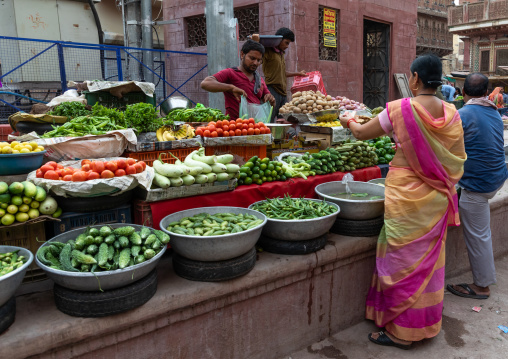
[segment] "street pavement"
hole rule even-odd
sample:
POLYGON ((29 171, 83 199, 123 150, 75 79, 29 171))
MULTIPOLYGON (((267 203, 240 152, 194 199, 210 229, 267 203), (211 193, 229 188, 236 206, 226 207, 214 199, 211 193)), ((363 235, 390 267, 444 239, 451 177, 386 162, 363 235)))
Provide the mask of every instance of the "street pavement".
MULTIPOLYGON (((480 300, 458 297, 445 290, 442 331, 435 338, 413 343, 413 347, 409 350, 404 350, 393 347, 384 347, 370 342, 367 337, 368 333, 378 330, 374 323, 367 320, 293 353, 280 359, 420 359, 495 359, 508 358, 508 336, 498 326, 503 325, 508 327, 508 255, 496 261, 497 279, 497 284, 490 287, 491 295, 488 300, 480 300), (482 308, 479 312, 472 311, 475 306, 482 308)), ((472 283, 472 274, 468 272, 459 276, 446 279, 446 284, 472 283)))

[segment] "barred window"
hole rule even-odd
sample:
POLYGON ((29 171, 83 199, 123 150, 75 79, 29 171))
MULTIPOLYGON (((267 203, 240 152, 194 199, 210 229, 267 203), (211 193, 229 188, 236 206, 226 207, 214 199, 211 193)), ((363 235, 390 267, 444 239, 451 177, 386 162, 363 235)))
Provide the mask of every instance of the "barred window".
MULTIPOLYGON (((498 49, 496 52, 496 66, 508 66, 508 49, 498 49)), ((501 69, 497 68, 496 74, 500 75, 502 74, 501 69)))
MULTIPOLYGON (((257 3, 256 5, 242 8, 234 9, 234 16, 238 19, 239 29, 239 41, 246 41, 248 36, 259 32, 259 6, 257 3)), ((207 42, 206 19, 204 15, 197 16, 185 18, 187 38, 187 47, 207 46, 207 42)))
POLYGON ((488 72, 489 70, 490 55, 490 51, 481 51, 481 52, 480 71, 484 72, 488 72))
POLYGON ((336 14, 335 19, 335 29, 336 47, 328 47, 323 44, 325 39, 323 31, 324 29, 324 9, 326 8, 320 5, 319 10, 319 59, 329 61, 340 61, 340 52, 338 51, 339 47, 340 39, 339 40, 340 33, 339 29, 340 25, 340 11, 336 9, 326 7, 328 9, 335 10, 336 14))

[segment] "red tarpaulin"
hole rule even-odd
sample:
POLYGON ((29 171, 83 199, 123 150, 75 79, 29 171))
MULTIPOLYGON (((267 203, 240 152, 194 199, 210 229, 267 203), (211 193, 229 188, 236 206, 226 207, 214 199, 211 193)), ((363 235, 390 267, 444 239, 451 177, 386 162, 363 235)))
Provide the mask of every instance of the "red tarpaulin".
MULTIPOLYGON (((331 174, 312 176, 305 180, 301 178, 291 179, 284 182, 278 181, 265 183, 261 185, 246 185, 240 186, 233 191, 215 193, 156 202, 150 203, 152 214, 154 228, 159 229, 159 223, 165 216, 179 211, 201 207, 222 206, 247 207, 253 203, 268 198, 281 197, 287 194, 295 197, 318 198, 314 191, 315 186, 323 183, 341 180, 345 173, 339 172, 331 174)), ((351 172, 355 181, 366 181, 381 177, 381 171, 379 167, 375 166, 356 170, 351 172)))

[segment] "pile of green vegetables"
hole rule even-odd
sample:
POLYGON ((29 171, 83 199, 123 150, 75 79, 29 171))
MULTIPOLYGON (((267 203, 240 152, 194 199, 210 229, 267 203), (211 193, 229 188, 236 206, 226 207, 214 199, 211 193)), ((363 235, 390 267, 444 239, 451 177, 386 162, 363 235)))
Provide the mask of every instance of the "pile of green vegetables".
POLYGON ((368 146, 375 148, 375 152, 378 157, 378 164, 386 164, 390 162, 393 158, 396 152, 395 145, 391 141, 390 137, 385 136, 374 139, 365 141, 370 145, 368 146))
POLYGON ((183 235, 196 236, 214 236, 238 233, 251 229, 258 226, 264 222, 262 220, 253 215, 229 213, 221 213, 212 215, 207 213, 201 213, 190 217, 185 217, 178 221, 170 223, 167 228, 168 231, 183 235))
POLYGON ((268 158, 264 158, 262 159, 257 156, 254 156, 247 161, 240 169, 239 185, 246 184, 244 185, 256 184, 260 185, 266 182, 270 182, 278 180, 285 181, 292 176, 288 172, 283 169, 283 163, 276 161, 272 161, 268 158))
POLYGON ((133 226, 124 226, 113 229, 107 225, 100 228, 93 227, 88 228, 74 239, 64 243, 53 241, 38 250, 36 256, 40 262, 54 269, 72 272, 95 272, 116 270, 142 263, 154 257, 170 240, 170 236, 161 231, 144 227, 138 232, 133 226))
POLYGON ((0 253, 0 277, 9 273, 21 267, 26 263, 27 259, 23 256, 18 255, 19 250, 14 251, 6 253, 0 253))
POLYGON ((282 220, 297 220, 319 218, 338 212, 335 206, 329 204, 325 201, 314 201, 303 198, 293 198, 286 194, 282 199, 278 197, 276 198, 266 200, 253 206, 252 209, 260 212, 266 215, 268 218, 282 220))
POLYGON ((203 105, 198 103, 195 108, 189 109, 175 109, 170 112, 166 117, 174 121, 191 122, 208 122, 229 119, 229 115, 224 115, 220 110, 216 109, 208 108, 203 105))
POLYGON ((155 109, 153 105, 146 103, 135 103, 137 104, 128 105, 124 113, 126 123, 128 127, 134 129, 137 133, 150 132, 154 132, 165 124, 163 119, 157 117, 155 109))
POLYGON ((54 130, 45 133, 41 138, 64 137, 78 137, 88 135, 102 135, 110 131, 127 129, 125 128, 123 123, 117 124, 115 120, 105 116, 100 117, 91 115, 89 116, 81 116, 74 118, 60 126, 53 126, 54 130))
POLYGON ((47 112, 48 115, 57 116, 64 116, 70 119, 81 116, 86 116, 91 114, 91 111, 87 110, 84 104, 74 101, 69 102, 64 102, 54 107, 51 111, 47 112))

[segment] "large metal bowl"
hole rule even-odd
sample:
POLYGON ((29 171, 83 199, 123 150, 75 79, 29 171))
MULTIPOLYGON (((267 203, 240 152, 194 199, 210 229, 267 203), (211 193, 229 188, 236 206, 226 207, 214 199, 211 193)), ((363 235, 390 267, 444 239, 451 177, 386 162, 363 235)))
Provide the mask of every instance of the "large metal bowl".
MULTIPOLYGON (((104 290, 114 289, 128 285, 144 277, 153 270, 168 247, 164 246, 160 252, 151 259, 142 263, 113 271, 105 271, 93 273, 85 272, 70 272, 51 268, 43 264, 36 258, 37 265, 56 283, 67 288, 82 291, 99 291, 99 285, 104 290)), ((81 228, 66 232, 54 237, 42 245, 41 247, 49 245, 54 241, 65 243, 70 240, 75 238, 85 230, 81 228)), ((128 225, 134 227, 139 231, 144 227, 140 225, 119 223, 107 225, 113 228, 122 227, 128 225)), ((89 227, 93 228, 99 228, 104 225, 97 225, 89 227)))
POLYGON ((17 289, 21 283, 24 277, 28 267, 32 262, 34 258, 33 254, 28 250, 24 248, 20 247, 4 245, 0 245, 0 253, 7 253, 19 250, 18 255, 23 256, 28 260, 21 267, 5 275, 0 277, 0 307, 4 305, 14 294, 17 289))
POLYGON ((349 187, 352 192, 359 193, 367 192, 375 196, 383 196, 383 199, 371 200, 365 200, 343 199, 337 198, 329 195, 346 192, 345 184, 339 181, 335 181, 333 182, 324 183, 315 187, 315 191, 320 198, 337 204, 340 206, 341 210, 337 217, 340 218, 356 220, 364 220, 376 218, 384 214, 384 192, 385 188, 376 184, 356 181, 348 182, 349 187))
POLYGON ((178 254, 188 259, 200 261, 219 261, 231 259, 242 255, 246 253, 254 247, 260 236, 263 228, 267 221, 266 216, 260 212, 249 209, 237 207, 207 207, 191 209, 178 212, 169 215, 163 218, 160 223, 160 228, 170 235, 172 249, 178 254), (171 222, 178 221, 185 217, 191 217, 201 213, 215 214, 224 213, 249 214, 263 220, 263 223, 251 229, 238 233, 223 235, 206 237, 183 235, 171 232, 166 229, 171 222))
MULTIPOLYGON (((335 203, 329 202, 327 201, 328 204, 337 208, 337 212, 326 216, 312 219, 284 220, 272 219, 267 216, 267 223, 263 228, 262 232, 264 235, 275 239, 291 241, 298 241, 316 238, 327 233, 333 225, 340 210, 339 206, 335 203)), ((247 208, 252 209, 257 204, 265 202, 265 199, 254 203, 247 208)), ((305 199, 309 201, 322 202, 322 200, 312 199, 305 199)))
POLYGON ((374 179, 367 181, 367 183, 369 183, 385 186, 385 182, 386 178, 378 178, 374 179))
POLYGON ((187 98, 182 96, 172 96, 163 102, 160 106, 162 113, 166 116, 174 109, 178 108, 182 108, 184 109, 189 108, 192 106, 192 102, 187 98))

